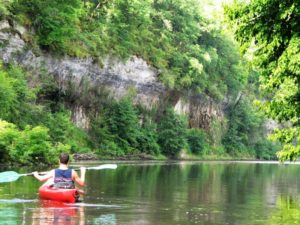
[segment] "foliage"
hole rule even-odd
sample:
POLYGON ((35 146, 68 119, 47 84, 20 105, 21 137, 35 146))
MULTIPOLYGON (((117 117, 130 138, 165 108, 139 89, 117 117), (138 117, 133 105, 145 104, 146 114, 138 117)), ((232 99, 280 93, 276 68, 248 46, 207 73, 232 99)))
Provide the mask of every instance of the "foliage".
POLYGON ((16 94, 13 88, 13 84, 14 80, 8 78, 7 74, 1 71, 0 76, 0 106, 1 104, 0 110, 0 114, 5 118, 9 117, 9 113, 12 106, 16 100, 16 94))
POLYGON ((45 162, 50 162, 55 158, 51 144, 49 140, 48 129, 41 127, 36 127, 32 128, 27 126, 24 131, 20 132, 16 131, 18 134, 12 145, 9 147, 10 153, 9 153, 11 158, 20 163, 27 163, 40 162, 38 161, 45 162))
POLYGON ((136 109, 132 104, 132 100, 127 97, 118 101, 114 101, 106 106, 103 113, 94 118, 93 119, 92 126, 90 134, 95 145, 95 147, 99 149, 100 153, 116 156, 127 155, 136 152, 144 152, 150 154, 159 154, 159 147, 157 143, 156 128, 156 124, 148 118, 144 118, 144 120, 141 124, 138 119, 138 113, 136 109))
POLYGON ((139 147, 140 151, 149 154, 154 155, 158 155, 160 152, 160 147, 157 142, 158 140, 158 136, 156 131, 157 129, 157 125, 154 121, 147 117, 145 117, 141 128, 141 132, 138 138, 139 147))
POLYGON ((91 127, 89 133, 90 136, 93 144, 93 148, 95 148, 98 154, 105 155, 119 156, 124 155, 124 153, 122 149, 114 142, 115 138, 115 135, 110 132, 104 116, 108 114, 99 114, 96 116, 91 118, 91 127))
POLYGON ((274 150, 276 147, 264 138, 264 129, 263 125, 265 120, 262 114, 257 111, 253 105, 249 102, 249 98, 243 97, 237 104, 232 106, 229 111, 229 126, 228 131, 222 141, 228 154, 236 156, 243 155, 255 155, 259 158, 275 158, 274 150))
POLYGON ((222 141, 225 147, 227 153, 237 156, 237 155, 243 153, 241 152, 246 152, 247 148, 247 143, 249 146, 248 127, 250 125, 252 125, 250 120, 246 121, 249 123, 244 123, 243 119, 247 118, 248 120, 247 110, 243 110, 244 108, 245 107, 240 107, 241 111, 232 108, 229 121, 229 127, 227 132, 223 140, 222 141))
POLYGON ((9 11, 8 8, 11 3, 11 0, 0 0, 0 20, 4 18, 9 15, 9 11))
POLYGON ((79 19, 81 14, 81 7, 82 1, 78 0, 69 0, 65 1, 55 0, 42 0, 44 1, 36 0, 22 0, 18 1, 15 1, 12 7, 12 12, 17 12, 15 15, 20 21, 24 23, 24 17, 27 17, 30 21, 28 25, 33 26, 38 35, 38 43, 43 47, 53 48, 52 49, 58 52, 68 52, 68 50, 72 48, 72 41, 80 31, 79 23, 79 19))
MULTIPOLYGON (((44 148, 49 150, 49 155, 52 155, 52 146, 68 146, 72 153, 81 152, 89 152, 92 148, 97 149, 98 153, 113 156, 122 156, 142 152, 148 154, 152 154, 157 155, 161 152, 171 157, 176 157, 178 152, 184 148, 188 149, 188 145, 193 153, 202 155, 206 153, 207 148, 204 132, 193 130, 187 132, 187 127, 185 119, 175 114, 173 110, 167 109, 163 116, 159 120, 159 126, 154 119, 156 114, 152 113, 151 117, 147 116, 147 112, 138 112, 137 107, 133 106, 131 98, 127 97, 117 101, 105 102, 105 106, 101 106, 99 114, 91 120, 92 126, 88 136, 86 132, 76 128, 70 119, 70 114, 61 103, 65 96, 60 95, 55 83, 46 76, 43 80, 43 86, 37 89, 30 90, 27 86, 24 72, 18 68, 13 66, 9 66, 2 69, 3 82, 1 87, 2 93, 12 93, 13 101, 2 101, 2 105, 8 104, 8 107, 3 107, 2 118, 7 118, 9 122, 15 122, 18 128, 24 129, 24 136, 20 135, 20 141, 14 138, 14 143, 18 143, 15 148, 7 149, 10 144, 2 144, 2 152, 3 158, 12 159, 17 162, 24 163, 29 163, 33 161, 33 157, 46 157, 36 146, 44 145, 44 148), (25 137, 31 136, 31 133, 37 132, 45 142, 37 143, 34 140, 26 142, 24 147, 22 143, 25 137), (28 124, 32 126, 44 127, 47 132, 28 127, 28 124), (37 96, 39 104, 35 104, 37 96), (63 143, 66 145, 56 144, 58 143, 63 143)), ((8 100, 7 95, 4 99, 8 100)))
POLYGON ((17 18, 22 24, 35 28, 38 43, 44 48, 51 50, 56 53, 73 55, 81 57, 92 56, 97 59, 109 55, 113 55, 126 59, 135 54, 160 70, 159 78, 168 87, 178 89, 192 89, 200 93, 204 93, 218 100, 222 100, 227 93, 236 94, 245 83, 245 69, 237 48, 227 33, 223 32, 215 23, 206 19, 202 15, 202 9, 197 0, 156 1, 152 0, 141 1, 133 0, 94 1, 90 0, 81 1, 79 0, 62 2, 58 0, 14 0, 11 12, 13 17, 17 18))
POLYGON ((137 139, 140 134, 139 133, 138 120, 137 113, 131 102, 130 98, 122 98, 119 102, 115 102, 108 106, 105 112, 105 116, 107 127, 109 132, 115 136, 115 140, 117 145, 123 150, 126 155, 131 152, 138 147, 138 143, 137 139))
POLYGON ((27 82, 24 74, 20 69, 15 66, 10 66, 7 68, 1 68, 4 66, 0 66, 0 106, 1 104, 0 111, 0 118, 7 120, 11 122, 19 124, 19 126, 24 126, 23 120, 28 120, 35 108, 33 105, 30 105, 30 101, 32 101, 35 97, 34 91, 29 89, 27 86, 27 82))
POLYGON ((0 120, 0 158, 2 162, 8 161, 10 159, 9 152, 9 146, 11 146, 12 145, 14 140, 18 135, 18 134, 16 131, 16 126, 3 120, 0 120))
POLYGON ((273 141, 265 140, 262 139, 257 142, 256 142, 254 147, 257 159, 266 160, 273 160, 277 159, 276 154, 276 152, 280 149, 280 145, 277 143, 271 142, 273 141))
POLYGON ((189 129, 187 132, 187 141, 190 149, 193 154, 199 155, 203 155, 207 154, 208 148, 208 146, 206 138, 206 134, 203 130, 193 128, 195 129, 189 129))
POLYGON ((262 85, 261 86, 265 93, 267 100, 260 105, 264 109, 269 116, 279 121, 289 121, 292 127, 290 132, 285 129, 281 131, 277 131, 274 136, 276 140, 284 140, 282 150, 278 155, 281 160, 295 160, 300 154, 297 140, 299 140, 298 132, 293 132, 293 129, 299 129, 299 114, 300 116, 299 99, 300 92, 299 85, 299 79, 300 63, 299 65, 300 51, 299 45, 300 37, 299 29, 300 7, 299 1, 260 0, 254 0, 250 2, 236 2, 226 10, 229 19, 235 29, 235 35, 237 39, 243 46, 244 52, 248 49, 254 50, 255 64, 261 71, 262 77, 262 85), (290 137, 291 133, 295 136, 290 137))
POLYGON ((0 120, 0 137, 1 155, 4 156, 1 160, 11 160, 16 163, 25 164, 32 163, 30 164, 39 163, 52 164, 56 163, 57 155, 62 152, 67 152, 70 150, 70 146, 59 143, 55 146, 51 145, 50 139, 47 128, 39 126, 33 127, 28 126, 23 130, 18 130, 15 125, 2 120, 0 120))
POLYGON ((47 118, 43 121, 43 125, 47 126, 49 130, 50 140, 54 143, 64 143, 70 145, 73 153, 80 152, 85 152, 90 150, 90 141, 88 135, 87 137, 87 133, 79 128, 77 128, 71 120, 71 115, 69 114, 71 113, 66 110, 61 110, 61 111, 53 113, 49 113, 47 114, 47 118))
POLYGON ((155 27, 154 34, 161 36, 161 42, 159 48, 163 50, 165 61, 167 66, 157 66, 165 71, 161 75, 161 80, 170 87, 174 87, 177 89, 182 89, 187 88, 192 89, 200 93, 204 93, 212 97, 217 100, 222 100, 224 96, 229 90, 233 93, 237 91, 244 82, 240 58, 237 49, 232 40, 222 33, 218 26, 202 17, 200 7, 197 1, 157 1, 152 5, 155 10, 153 22, 155 27), (155 33, 159 30, 160 34, 155 33))
POLYGON ((47 101, 41 99, 48 95, 53 89, 43 89, 43 97, 41 97, 40 90, 28 87, 27 80, 27 75, 18 66, 9 65, 0 67, 0 118, 8 122, 2 122, 3 132, 0 138, 0 154, 3 160, 12 160, 12 161, 25 164, 34 162, 34 157, 38 157, 42 163, 56 163, 52 159, 54 155, 64 149, 69 151, 70 147, 73 153, 81 151, 89 151, 90 141, 86 133, 75 126, 70 119, 71 114, 61 106, 57 99, 52 99, 48 97, 47 101), (37 103, 37 96, 39 96, 39 100, 43 105, 37 103))
POLYGON ((282 161, 296 161, 299 156, 300 152, 299 138, 300 136, 299 129, 298 125, 297 127, 288 128, 284 129, 275 129, 274 133, 270 136, 271 140, 276 141, 280 141, 283 145, 281 150, 277 154, 278 158, 282 161))
MULTIPOLYGON (((246 85, 249 73, 230 34, 214 22, 203 17, 202 10, 198 0, 113 0, 109 1, 79 0, 68 1, 52 0, 11 0, 0 6, 0 12, 26 26, 33 37, 28 44, 36 45, 35 41, 45 50, 55 54, 82 57, 92 57, 98 62, 109 56, 119 57, 125 60, 134 55, 144 59, 148 64, 157 68, 159 78, 169 89, 179 91, 183 90, 210 96, 213 100, 218 101, 237 96, 246 85)), ((89 99, 92 94, 97 95, 101 90, 83 85, 82 90, 73 90, 71 86, 63 93, 54 79, 46 73, 39 81, 34 90, 27 87, 27 75, 16 66, 9 66, 0 70, 0 117, 14 124, 28 136, 35 132, 55 147, 59 143, 70 145, 72 152, 89 151, 93 148, 100 154, 119 156, 136 153, 159 154, 161 151, 168 156, 175 157, 181 149, 190 147, 191 151, 201 155, 206 154, 207 148, 204 133, 198 130, 187 131, 186 120, 169 108, 161 115, 148 116, 146 113, 138 112, 129 97, 116 101, 103 101, 97 98, 89 99), (70 120, 71 115, 63 104, 68 101, 74 103, 85 102, 86 105, 100 105, 91 113, 91 128, 88 133, 75 127, 70 120), (45 132, 34 127, 42 127, 49 130, 45 132)), ((230 112, 229 131, 225 139, 227 152, 235 154, 235 149, 246 151, 257 143, 252 140, 256 129, 260 129, 258 118, 250 113, 252 109, 249 104, 242 104, 230 112), (247 124, 243 125, 243 119, 247 124)), ((295 90, 294 79, 286 80, 283 90, 295 90)), ((40 154, 33 141, 31 147, 23 147, 33 157, 35 153, 40 154)), ((32 159, 21 156, 24 162, 32 159)))
POLYGON ((182 149, 187 147, 186 132, 187 134, 187 123, 186 118, 183 117, 176 114, 172 108, 167 108, 162 116, 158 125, 158 142, 161 148, 161 152, 167 156, 176 157, 178 154, 182 149))

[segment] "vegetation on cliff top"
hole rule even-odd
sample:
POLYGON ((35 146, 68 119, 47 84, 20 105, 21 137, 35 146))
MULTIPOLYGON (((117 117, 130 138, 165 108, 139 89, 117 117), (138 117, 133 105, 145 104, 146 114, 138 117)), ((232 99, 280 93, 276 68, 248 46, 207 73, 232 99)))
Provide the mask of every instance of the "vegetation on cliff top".
POLYGON ((160 70, 159 77, 164 84, 173 89, 190 89, 210 96, 217 100, 222 100, 226 94, 235 94, 247 83, 247 71, 240 57, 237 47, 228 34, 217 25, 203 17, 199 2, 195 0, 178 0, 174 1, 164 0, 148 0, 144 1, 134 0, 93 1, 73 0, 69 1, 53 0, 20 0, 12 2, 10 9, 12 18, 24 25, 34 29, 34 33, 27 37, 31 42, 35 42, 44 49, 57 54, 66 54, 79 57, 87 57, 91 56, 100 60, 102 56, 114 55, 125 59, 133 55, 137 55, 160 70))

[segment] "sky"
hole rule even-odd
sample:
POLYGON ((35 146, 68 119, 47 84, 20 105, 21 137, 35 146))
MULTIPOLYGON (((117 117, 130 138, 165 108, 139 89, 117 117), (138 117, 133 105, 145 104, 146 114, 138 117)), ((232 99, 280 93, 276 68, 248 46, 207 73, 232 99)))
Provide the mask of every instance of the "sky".
POLYGON ((199 0, 199 3, 203 5, 204 12, 204 16, 210 19, 218 18, 219 19, 223 17, 223 4, 228 4, 232 2, 234 0, 199 0))

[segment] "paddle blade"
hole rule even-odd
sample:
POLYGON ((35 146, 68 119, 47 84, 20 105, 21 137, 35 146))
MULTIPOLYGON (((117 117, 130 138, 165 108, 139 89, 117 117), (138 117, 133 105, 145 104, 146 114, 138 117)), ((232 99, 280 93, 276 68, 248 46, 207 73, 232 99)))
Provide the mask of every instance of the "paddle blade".
POLYGON ((0 173, 0 183, 9 182, 15 181, 16 180, 21 176, 23 176, 23 174, 19 174, 13 171, 8 171, 0 173))
POLYGON ((107 169, 116 169, 117 167, 117 165, 115 164, 104 164, 99 166, 93 167, 88 167, 87 169, 91 170, 90 169, 96 170, 107 169))

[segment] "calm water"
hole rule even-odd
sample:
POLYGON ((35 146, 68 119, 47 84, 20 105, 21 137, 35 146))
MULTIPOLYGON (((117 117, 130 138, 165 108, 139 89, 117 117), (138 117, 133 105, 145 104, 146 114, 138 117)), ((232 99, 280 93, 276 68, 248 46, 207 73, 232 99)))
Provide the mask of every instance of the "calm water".
MULTIPOLYGON (((300 218, 300 174, 300 165, 280 165, 272 163, 236 162, 183 162, 161 163, 137 163, 119 162, 117 170, 88 170, 86 176, 86 194, 80 203, 73 205, 65 205, 47 201, 38 200, 37 190, 41 183, 31 177, 20 177, 17 181, 9 183, 0 183, 0 224, 79 224, 124 225, 128 224, 139 225, 177 225, 198 224, 212 225, 223 224, 238 225, 257 224, 266 225, 299 224, 300 218)), ((102 164, 94 162, 83 164, 88 167, 102 164)), ((24 172, 31 172, 23 168, 24 172)))

